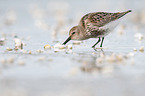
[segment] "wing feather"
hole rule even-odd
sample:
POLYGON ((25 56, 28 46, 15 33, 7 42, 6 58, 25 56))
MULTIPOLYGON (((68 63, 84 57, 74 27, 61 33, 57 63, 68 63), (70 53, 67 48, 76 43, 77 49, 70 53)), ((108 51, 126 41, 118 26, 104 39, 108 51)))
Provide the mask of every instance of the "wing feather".
POLYGON ((129 10, 125 12, 111 13, 103 12, 99 12, 89 13, 82 17, 80 21, 79 25, 82 26, 85 31, 87 35, 91 36, 93 33, 94 35, 95 36, 107 34, 104 32, 110 29, 108 27, 104 27, 106 24, 107 26, 109 22, 110 25, 110 22, 114 21, 120 18, 126 14, 132 11, 130 10, 129 10))

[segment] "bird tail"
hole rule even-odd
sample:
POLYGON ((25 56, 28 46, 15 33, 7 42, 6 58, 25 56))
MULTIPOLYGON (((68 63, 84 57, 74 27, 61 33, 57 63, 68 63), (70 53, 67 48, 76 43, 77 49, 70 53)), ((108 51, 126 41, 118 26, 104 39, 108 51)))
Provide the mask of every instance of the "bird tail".
POLYGON ((132 12, 132 10, 128 10, 128 11, 122 13, 126 14, 132 12))
POLYGON ((112 16, 111 20, 115 20, 120 18, 127 14, 128 13, 132 12, 132 10, 129 10, 124 12, 119 13, 121 12, 113 13, 112 16))

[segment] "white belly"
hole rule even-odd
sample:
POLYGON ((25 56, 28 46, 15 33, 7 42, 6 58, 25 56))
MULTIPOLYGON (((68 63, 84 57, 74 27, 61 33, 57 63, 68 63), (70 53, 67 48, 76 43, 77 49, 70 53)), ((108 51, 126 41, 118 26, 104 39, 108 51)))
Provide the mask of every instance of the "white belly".
POLYGON ((120 19, 113 21, 99 28, 100 30, 103 29, 101 30, 106 30, 106 32, 104 32, 104 34, 97 37, 104 37, 109 34, 109 33, 113 31, 114 28, 115 30, 115 27, 119 24, 120 20, 120 19))

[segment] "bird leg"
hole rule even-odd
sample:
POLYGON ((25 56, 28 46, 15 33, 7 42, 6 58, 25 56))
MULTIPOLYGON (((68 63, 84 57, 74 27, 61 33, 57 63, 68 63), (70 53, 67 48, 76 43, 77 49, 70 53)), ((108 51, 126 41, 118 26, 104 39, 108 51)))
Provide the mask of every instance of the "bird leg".
POLYGON ((96 48, 94 47, 101 41, 100 38, 100 36, 98 40, 92 47, 92 48, 96 48))
POLYGON ((100 47, 102 47, 104 39, 104 37, 102 37, 102 39, 100 47))

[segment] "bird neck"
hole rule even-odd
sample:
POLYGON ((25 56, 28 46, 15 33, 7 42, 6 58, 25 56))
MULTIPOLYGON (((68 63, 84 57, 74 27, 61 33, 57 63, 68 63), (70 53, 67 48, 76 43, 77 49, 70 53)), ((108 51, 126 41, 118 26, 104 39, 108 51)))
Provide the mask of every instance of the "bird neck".
POLYGON ((87 37, 86 38, 86 33, 84 28, 82 26, 78 25, 79 35, 79 39, 82 40, 86 39, 87 37))

